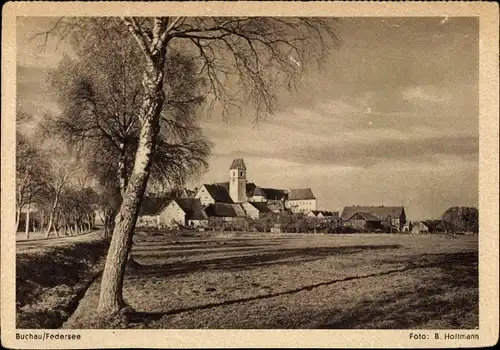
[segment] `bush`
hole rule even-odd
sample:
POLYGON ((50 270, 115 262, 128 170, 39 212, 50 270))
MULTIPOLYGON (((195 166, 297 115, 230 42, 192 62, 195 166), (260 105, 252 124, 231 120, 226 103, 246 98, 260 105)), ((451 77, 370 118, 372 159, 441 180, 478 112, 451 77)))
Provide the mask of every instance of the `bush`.
POLYGON ((352 227, 346 226, 336 226, 336 227, 328 229, 328 233, 360 233, 360 230, 357 229, 352 227))

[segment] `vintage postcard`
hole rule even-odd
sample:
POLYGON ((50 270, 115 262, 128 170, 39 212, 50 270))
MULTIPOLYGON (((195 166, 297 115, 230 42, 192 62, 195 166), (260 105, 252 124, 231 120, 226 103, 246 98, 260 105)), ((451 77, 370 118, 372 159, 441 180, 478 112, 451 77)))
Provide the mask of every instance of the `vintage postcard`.
POLYGON ((356 347, 447 348, 488 346, 497 343, 499 327, 498 253, 499 123, 499 5, 479 2, 168 2, 10 2, 2 11, 1 225, 1 345, 17 349, 95 348, 356 347))

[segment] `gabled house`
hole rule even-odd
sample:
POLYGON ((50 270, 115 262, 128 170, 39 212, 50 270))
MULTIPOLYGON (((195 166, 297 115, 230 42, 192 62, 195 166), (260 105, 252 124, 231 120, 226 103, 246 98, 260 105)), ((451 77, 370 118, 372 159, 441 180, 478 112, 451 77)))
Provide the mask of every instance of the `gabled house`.
POLYGON ((230 204, 234 203, 230 196, 229 192, 226 187, 219 184, 203 184, 200 188, 194 197, 200 199, 203 206, 206 206, 217 202, 222 203, 230 203, 230 204))
POLYGON ((136 226, 141 227, 155 227, 159 228, 160 224, 158 216, 162 211, 169 203, 172 199, 169 197, 145 197, 142 202, 136 226))
POLYGON ((429 234, 430 230, 430 228, 428 224, 426 222, 422 221, 418 221, 416 222, 412 222, 412 224, 411 233, 416 234, 429 234))
POLYGON ((290 209, 293 212, 301 212, 306 213, 312 210, 316 210, 316 198, 310 188, 306 188, 302 189, 290 189, 287 194, 286 207, 290 209))
POLYGON ((393 231, 402 231, 403 226, 406 221, 406 215, 405 210, 403 206, 348 206, 344 208, 341 217, 342 221, 345 222, 349 221, 355 213, 366 213, 379 219, 382 224, 386 225, 390 221, 393 231))
POLYGON ((259 219, 274 214, 272 210, 269 208, 265 202, 245 202, 247 203, 242 203, 242 207, 243 207, 248 217, 252 218, 253 219, 259 219))
POLYGON ((208 224, 208 217, 203 208, 199 199, 193 198, 172 198, 174 199, 157 197, 155 198, 144 198, 137 223, 138 227, 145 226, 161 228, 163 227, 188 226, 196 227, 208 224))

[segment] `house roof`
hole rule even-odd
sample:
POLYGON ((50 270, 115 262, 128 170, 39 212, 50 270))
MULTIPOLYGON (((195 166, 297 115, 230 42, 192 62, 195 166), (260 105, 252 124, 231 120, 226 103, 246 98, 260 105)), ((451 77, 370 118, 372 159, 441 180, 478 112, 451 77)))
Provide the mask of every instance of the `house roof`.
POLYGON ((186 220, 207 220, 208 217, 203 208, 200 199, 196 198, 177 198, 173 200, 181 207, 181 208, 186 214, 186 220))
POLYGON ((224 187, 228 192, 229 190, 229 182, 219 182, 214 184, 214 185, 220 186, 224 187))
POLYGON ((321 213, 324 217, 331 217, 335 216, 338 217, 338 212, 334 212, 322 210, 311 210, 312 213, 316 216, 317 216, 321 213))
POLYGON ((255 184, 256 183, 246 183, 246 192, 247 196, 252 196, 257 187, 255 184))
POLYGON ((210 195, 211 195, 215 202, 229 203, 233 203, 233 202, 229 194, 229 193, 228 189, 220 184, 204 184, 205 187, 210 195))
POLYGON ((316 199, 311 189, 310 188, 307 188, 303 189, 291 189, 288 194, 288 200, 301 200, 316 199))
POLYGON ((250 204, 254 207, 261 213, 268 213, 273 211, 268 207, 267 203, 263 202, 249 202, 249 204, 250 204))
POLYGON ((427 229, 431 229, 433 225, 428 223, 429 222, 423 221, 416 221, 418 222, 414 222, 413 225, 422 225, 426 227, 427 229))
POLYGON ((166 197, 147 197, 142 200, 142 202, 139 214, 140 216, 147 215, 156 215, 162 211, 170 202, 172 198, 166 197))
POLYGON ((320 211, 324 217, 325 216, 337 217, 340 215, 338 215, 339 213, 338 212, 326 211, 320 211))
POLYGON ((393 218, 398 218, 404 214, 404 206, 346 206, 343 211, 341 215, 342 220, 347 220, 351 218, 356 212, 360 212, 369 213, 375 216, 381 220, 385 220, 389 215, 393 218))
POLYGON ((287 195, 286 191, 281 189, 267 188, 260 188, 261 191, 266 199, 271 200, 277 200, 286 199, 287 195))
POLYGON ((240 204, 220 203, 214 203, 208 205, 205 209, 206 214, 210 217, 246 217, 245 213, 243 209, 240 204))
MULTIPOLYGON (((372 213, 364 212, 357 212, 352 215, 355 216, 357 214, 361 215, 366 221, 381 221, 381 219, 376 216, 371 214, 372 213)), ((352 216, 351 217, 352 219, 352 216)))
POLYGON ((265 195, 264 191, 258 186, 255 186, 255 187, 252 192, 251 195, 252 196, 260 196, 264 197, 265 195))
POLYGON ((239 158, 240 159, 234 159, 230 167, 230 169, 233 169, 246 170, 246 167, 244 162, 243 159, 239 158))

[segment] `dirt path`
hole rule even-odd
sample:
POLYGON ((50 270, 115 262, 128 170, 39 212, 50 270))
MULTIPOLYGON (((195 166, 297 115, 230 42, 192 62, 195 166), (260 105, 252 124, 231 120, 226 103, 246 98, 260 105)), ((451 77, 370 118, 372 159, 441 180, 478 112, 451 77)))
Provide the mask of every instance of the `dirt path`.
POLYGON ((103 236, 103 230, 98 230, 96 231, 91 231, 91 232, 75 236, 67 236, 55 238, 42 239, 30 240, 20 240, 16 242, 16 253, 20 253, 33 252, 51 248, 56 247, 60 247, 76 243, 88 242, 96 239, 103 236))

